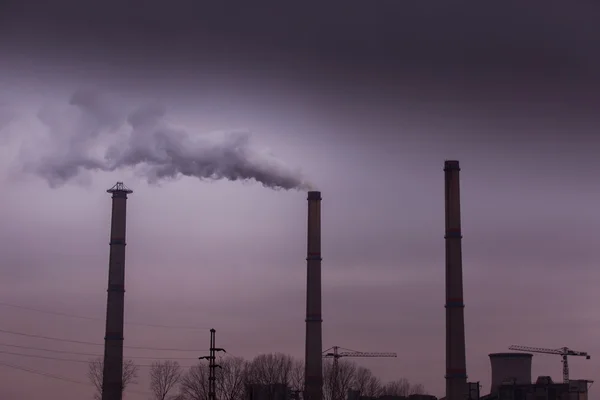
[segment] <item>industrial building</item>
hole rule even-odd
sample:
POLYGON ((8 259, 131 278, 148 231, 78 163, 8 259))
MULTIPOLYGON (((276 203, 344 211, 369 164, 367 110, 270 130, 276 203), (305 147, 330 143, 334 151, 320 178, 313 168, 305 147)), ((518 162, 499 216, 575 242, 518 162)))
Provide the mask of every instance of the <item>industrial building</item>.
POLYGON ((422 394, 412 394, 408 396, 400 396, 384 395, 375 397, 373 396, 361 396, 359 390, 348 390, 347 396, 347 400, 437 400, 437 397, 432 395, 422 394))
POLYGON ((556 383, 548 376, 540 376, 533 383, 532 378, 532 362, 533 354, 527 353, 494 353, 489 355, 492 369, 492 380, 490 394, 483 396, 481 400, 588 400, 588 388, 591 381, 570 379, 568 383, 562 382, 556 383))
POLYGON ((444 162, 445 184, 445 246, 446 260, 445 279, 446 339, 446 400, 464 400, 468 391, 466 365, 465 324, 464 313, 462 263, 462 244, 460 194, 460 170, 459 161, 453 160, 448 160, 444 162))
POLYGON ((561 355, 563 362, 563 382, 555 384, 550 377, 539 377, 532 383, 532 361, 533 355, 528 352, 514 353, 495 353, 489 355, 492 368, 492 383, 489 395, 480 396, 480 382, 467 382, 465 346, 464 311, 462 266, 460 193, 459 162, 455 160, 446 160, 444 166, 445 179, 446 299, 446 395, 442 400, 556 400, 587 400, 588 386, 591 381, 569 379, 567 356, 584 356, 589 359, 589 354, 572 350, 566 347, 558 349, 526 348, 512 345, 511 350, 561 355))
POLYGON ((292 397, 292 393, 290 389, 287 385, 283 384, 248 384, 245 386, 246 400, 288 400, 292 397))
POLYGON ((307 198, 308 202, 307 251, 307 281, 306 308, 305 365, 305 381, 304 400, 323 400, 322 336, 321 271, 321 195, 320 191, 310 191, 307 198))
POLYGON ((126 225, 127 198, 133 191, 128 188, 121 182, 117 182, 112 188, 106 191, 112 195, 112 215, 111 219, 109 264, 106 317, 105 340, 102 381, 101 400, 121 400, 123 395, 123 363, 124 317, 125 267, 126 225))
POLYGON ((489 354, 492 372, 490 394, 497 394, 502 383, 509 382, 512 384, 524 385, 532 383, 532 362, 533 354, 527 353, 518 353, 497 353, 489 354))
MULTIPOLYGON (((527 348, 520 346, 512 346, 508 349, 522 352, 489 354, 492 371, 490 394, 480 396, 480 383, 467 381, 465 325, 463 290, 462 247, 459 164, 457 160, 446 160, 444 164, 445 184, 445 261, 446 367, 446 395, 442 400, 587 400, 589 380, 569 380, 566 356, 584 356, 590 358, 587 353, 572 350, 566 347, 558 349, 527 348), (550 377, 541 376, 532 382, 532 357, 531 352, 555 354, 563 357, 563 382, 555 383, 550 377)), ((252 384, 246 386, 246 400, 287 400, 291 398, 307 400, 323 400, 321 262, 321 191, 308 191, 307 254, 305 364, 305 375, 304 390, 292 391, 285 384, 267 385, 252 384)), ((120 181, 106 192, 112 193, 112 210, 104 359, 102 400, 122 400, 122 369, 123 359, 126 221, 127 197, 133 192, 120 181)), ((366 397, 351 389, 347 394, 347 400, 436 400, 436 396, 424 395, 366 397)), ((395 353, 338 353, 338 346, 333 346, 333 352, 326 355, 334 358, 334 366, 340 356, 396 356, 395 353)))

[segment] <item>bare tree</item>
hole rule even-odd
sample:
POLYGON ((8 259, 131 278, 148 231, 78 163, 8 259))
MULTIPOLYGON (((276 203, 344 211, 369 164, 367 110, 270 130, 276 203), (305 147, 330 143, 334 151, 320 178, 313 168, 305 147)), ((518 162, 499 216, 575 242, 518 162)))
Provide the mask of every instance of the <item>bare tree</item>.
POLYGON ((407 379, 402 378, 394 381, 389 382, 382 387, 381 391, 381 395, 395 396, 399 396, 406 397, 411 394, 411 386, 407 379))
POLYGON ((218 363, 222 367, 216 371, 216 386, 219 400, 243 400, 245 393, 245 386, 247 370, 247 362, 242 358, 234 357, 222 358, 218 363))
POLYGON ((260 396, 266 396, 267 399, 274 399, 278 391, 286 385, 289 389, 293 383, 297 385, 299 380, 303 382, 303 378, 299 378, 298 367, 298 363, 291 356, 279 353, 273 354, 265 354, 257 356, 249 363, 246 383, 251 384, 257 384, 263 386, 261 390, 266 391, 260 396))
POLYGON ((166 400, 169 393, 178 383, 181 377, 181 367, 176 361, 165 361, 161 362, 157 361, 152 363, 150 370, 150 388, 156 400, 166 400))
MULTIPOLYGON (((89 380, 95 388, 94 399, 101 400, 102 395, 103 375, 103 362, 102 358, 96 358, 98 359, 91 360, 88 365, 88 371, 87 375, 89 380)), ((122 392, 130 384, 137 384, 136 380, 138 376, 139 368, 132 360, 126 360, 123 362, 122 383, 122 392)))
POLYGON ((257 356, 250 362, 248 370, 248 375, 247 379, 249 383, 253 383, 266 385, 281 384, 290 385, 294 363, 293 357, 280 353, 275 353, 273 354, 265 354, 257 356))
POLYGON ((350 361, 342 360, 338 361, 337 374, 334 368, 334 362, 327 359, 323 365, 323 373, 324 383, 323 392, 325 400, 342 400, 346 398, 346 395, 349 389, 351 389, 355 378, 356 368, 356 364, 350 361))
MULTIPOLYGON (((216 369, 215 373, 217 398, 224 400, 243 400, 245 393, 245 387, 248 363, 243 358, 230 357, 220 359, 217 364, 221 367, 216 369)), ((179 395, 177 398, 183 400, 207 400, 209 397, 208 383, 209 371, 208 365, 204 364, 200 364, 189 369, 188 372, 182 375, 179 382, 179 395)))
POLYGON ((411 386, 409 395, 416 394, 427 394, 424 385, 420 384, 416 384, 411 386))
POLYGON ((102 395, 103 375, 103 360, 99 358, 89 362, 87 375, 89 380, 95 388, 95 391, 93 396, 95 400, 100 400, 102 395))
POLYGON ((208 367, 205 365, 199 364, 201 365, 194 366, 189 369, 187 373, 183 374, 180 380, 180 398, 187 400, 207 400, 209 391, 208 388, 208 367))
MULTIPOLYGON (((223 358, 217 363, 223 367, 216 370, 216 381, 217 397, 221 400, 243 400, 245 393, 245 384, 256 384, 270 386, 267 390, 274 390, 263 394, 268 398, 273 398, 276 389, 273 385, 284 384, 294 391, 304 391, 304 366, 303 362, 285 354, 275 353, 258 355, 249 363, 240 358, 223 358)), ((405 379, 399 379, 385 385, 367 368, 358 366, 353 362, 345 360, 339 360, 336 378, 333 373, 332 362, 329 360, 324 363, 324 400, 344 400, 349 389, 359 390, 361 396, 372 397, 377 397, 381 395, 390 395, 407 397, 412 394, 421 394, 425 393, 424 385, 412 385, 405 379)), ((209 371, 206 363, 191 368, 180 379, 180 395, 171 400, 208 400, 208 379, 209 371)))
POLYGON ((300 392, 304 390, 304 363, 299 360, 294 360, 292 366, 289 385, 293 391, 300 391, 300 392))
POLYGON ((381 381, 376 377, 372 373, 368 368, 362 367, 357 367, 355 372, 353 381, 352 385, 354 389, 359 391, 361 396, 376 397, 380 394, 382 386, 381 381))

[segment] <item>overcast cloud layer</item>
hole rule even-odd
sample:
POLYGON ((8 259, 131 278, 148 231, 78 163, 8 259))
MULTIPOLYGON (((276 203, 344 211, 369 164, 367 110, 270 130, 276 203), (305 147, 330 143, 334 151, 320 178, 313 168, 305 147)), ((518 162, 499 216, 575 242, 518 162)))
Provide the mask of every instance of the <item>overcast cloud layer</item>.
MULTIPOLYGON (((487 394, 490 381, 488 353, 503 351, 513 344, 556 348, 566 346, 592 354, 592 360, 571 359, 571 377, 597 380, 600 328, 598 282, 599 171, 600 7, 592 2, 503 2, 498 4, 365 2, 329 2, 325 5, 198 5, 191 1, 84 4, 74 1, 39 2, 9 1, 0 5, 0 158, 2 199, 0 210, 0 314, 3 330, 103 343, 111 197, 104 192, 119 179, 135 190, 128 203, 126 346, 189 348, 196 351, 160 354, 190 366, 208 345, 208 328, 217 328, 218 342, 233 354, 250 358, 262 352, 287 352, 302 358, 304 348, 306 195, 298 191, 270 191, 253 182, 203 181, 188 177, 153 185, 139 168, 94 168, 53 189, 40 174, 21 174, 25 154, 30 165, 44 166, 42 154, 63 154, 84 144, 71 110, 57 121, 57 110, 70 109, 69 102, 91 100, 73 93, 101 93, 111 100, 95 110, 93 122, 125 139, 136 129, 126 117, 144 105, 160 104, 166 112, 161 126, 184 128, 190 144, 209 132, 252 132, 252 148, 268 148, 295 178, 297 169, 323 192, 323 323, 325 348, 335 345, 366 351, 396 351, 400 358, 357 360, 385 380, 405 377, 441 397, 444 391, 444 315, 443 160, 458 159, 461 165, 468 380, 481 381, 487 394), (96 318, 79 320, 2 305, 10 304, 96 318), (70 148, 51 131, 70 136, 70 148)), ((0 397, 8 399, 86 397, 92 393, 86 385, 28 373, 14 366, 86 382, 81 363, 41 360, 0 353, 0 397)), ((40 351, 10 349, 7 344, 100 354, 103 346, 53 342, 0 332, 0 351, 40 355, 40 351)), ((560 359, 536 354, 533 373, 560 379, 560 359)), ((93 149, 110 147, 112 137, 99 136, 89 149, 93 160, 107 160, 93 149)), ((137 142, 124 142, 111 154, 123 157, 137 142)), ((128 349, 129 357, 155 356, 156 352, 128 349)), ((144 374, 135 390, 145 392, 148 379, 144 374)), ((148 396, 131 392, 130 399, 148 396)))

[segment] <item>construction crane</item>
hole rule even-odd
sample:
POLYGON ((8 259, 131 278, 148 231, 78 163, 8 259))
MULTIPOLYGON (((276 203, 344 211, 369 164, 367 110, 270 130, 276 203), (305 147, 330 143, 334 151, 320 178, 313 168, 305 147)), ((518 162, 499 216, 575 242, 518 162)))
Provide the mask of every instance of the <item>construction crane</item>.
POLYGON ((333 383, 332 388, 332 400, 338 400, 337 398, 338 392, 337 388, 338 382, 338 362, 339 358, 346 357, 397 357, 397 353, 385 352, 362 352, 344 348, 337 346, 333 346, 323 352, 323 358, 333 358, 332 373, 332 379, 333 383))
POLYGON ((592 357, 586 352, 572 350, 566 347, 555 349, 550 349, 534 347, 520 346, 513 345, 509 347, 509 350, 521 351, 530 352, 559 355, 562 357, 563 371, 563 383, 569 383, 569 375, 568 356, 583 356, 587 358, 585 359, 590 359, 592 357))

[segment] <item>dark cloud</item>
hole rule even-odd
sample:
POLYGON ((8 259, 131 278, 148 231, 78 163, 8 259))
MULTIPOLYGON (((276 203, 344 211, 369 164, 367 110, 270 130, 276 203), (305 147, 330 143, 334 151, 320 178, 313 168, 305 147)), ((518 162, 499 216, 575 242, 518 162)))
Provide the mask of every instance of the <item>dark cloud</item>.
MULTIPOLYGON (((595 76, 600 57, 596 51, 600 38, 600 29, 596 24, 600 6, 590 2, 565 3, 557 1, 538 3, 509 2, 478 4, 459 2, 449 4, 403 3, 390 1, 313 4, 218 4, 181 1, 166 5, 160 1, 107 2, 88 4, 72 1, 29 4, 25 1, 4 7, 5 32, 38 40, 40 44, 74 45, 81 49, 96 50, 108 57, 114 56, 115 65, 125 66, 140 56, 144 63, 181 65, 193 60, 210 64, 214 60, 236 60, 240 67, 276 65, 283 61, 311 65, 333 65, 340 76, 359 70, 386 70, 390 75, 403 70, 415 76, 440 76, 466 82, 480 78, 503 80, 526 79, 537 81, 548 78, 572 81, 595 76)), ((388 79, 372 75, 373 80, 388 79)))
MULTIPOLYGON (((39 93, 74 112, 61 114, 51 107, 38 114, 59 138, 34 148, 58 153, 89 149, 72 132, 83 129, 90 137, 122 125, 145 133, 168 115, 197 131, 243 126, 264 136, 293 165, 301 165, 323 190, 323 279, 324 343, 369 351, 396 351, 404 356, 396 360, 357 360, 385 379, 404 377, 424 384, 439 396, 444 390, 444 320, 443 159, 456 157, 461 163, 466 334, 469 377, 489 388, 489 354, 515 344, 552 347, 569 346, 594 353, 600 325, 592 306, 598 303, 595 243, 599 196, 597 181, 599 141, 598 4, 591 2, 446 2, 329 2, 317 5, 174 2, 26 2, 2 2, 0 28, 1 72, 8 77, 3 100, 22 115, 36 115, 39 93), (126 107, 84 91, 68 97, 83 82, 123 93, 129 104, 151 104, 131 114, 126 107)), ((127 321, 216 327, 219 343, 236 355, 251 357, 260 352, 282 351, 303 357, 305 298, 305 195, 292 192, 273 192, 227 182, 205 184, 189 178, 161 187, 149 186, 120 170, 118 174, 95 173, 93 191, 69 186, 50 192, 40 181, 4 183, 2 252, 3 294, 15 303, 104 318, 110 199, 104 191, 121 178, 136 191, 128 202, 127 321)), ((36 328, 58 336, 102 341, 102 321, 81 325, 32 316, 4 310, 3 320, 16 329, 36 328)), ((126 326, 128 344, 206 346, 206 331, 160 330, 126 326)), ((560 375, 559 359, 536 357, 534 375, 560 375)), ((115 152, 139 159, 150 154, 140 140, 115 152)), ((41 379, 38 387, 23 387, 20 394, 31 398, 51 391, 41 379)), ((23 117, 10 130, 23 133, 36 129, 23 117)), ((573 363, 573 376, 593 378, 582 363, 573 363)), ((64 376, 85 380, 83 371, 65 365, 64 376)), ((54 396, 75 395, 69 386, 54 390, 54 396)), ((26 378, 15 372, 14 379, 2 375, 7 385, 26 378)))

